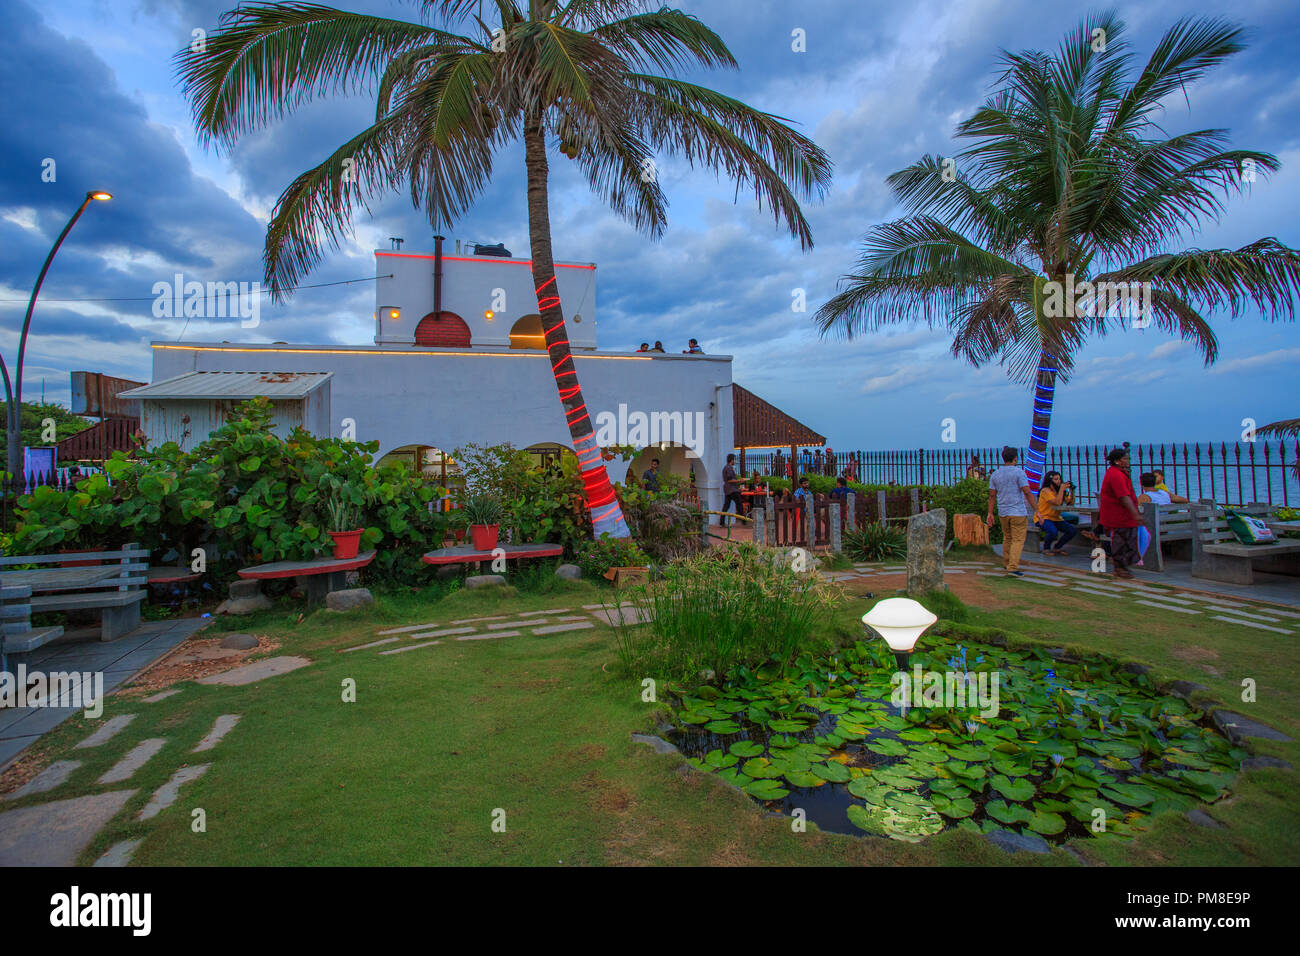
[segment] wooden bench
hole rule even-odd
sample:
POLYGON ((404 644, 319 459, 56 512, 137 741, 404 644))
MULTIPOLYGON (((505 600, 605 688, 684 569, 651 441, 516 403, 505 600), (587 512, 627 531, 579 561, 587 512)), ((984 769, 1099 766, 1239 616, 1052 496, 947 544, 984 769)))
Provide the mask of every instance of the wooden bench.
POLYGON ((100 610, 100 640, 111 641, 137 628, 140 621, 140 605, 148 596, 142 586, 146 581, 148 551, 132 543, 119 550, 88 553, 0 557, 0 568, 21 565, 60 565, 72 562, 102 562, 85 566, 40 568, 0 572, 0 586, 28 587, 30 596, 25 599, 15 598, 15 605, 26 604, 28 617, 33 613, 90 610, 100 610))
MULTIPOLYGON (((1272 544, 1246 545, 1240 543, 1228 526, 1225 517, 1215 505, 1202 503, 1192 506, 1194 514, 1193 561, 1192 576, 1227 583, 1250 585, 1254 583, 1254 570, 1258 563, 1260 570, 1288 574, 1300 574, 1300 540, 1284 539, 1272 544)), ((1233 509, 1238 513, 1260 517, 1266 515, 1270 509, 1265 505, 1252 505, 1233 509)))
POLYGON ((1143 556, 1143 570, 1163 572, 1165 568, 1165 545, 1172 543, 1188 542, 1188 546, 1194 549, 1195 525, 1193 510, 1195 506, 1189 503, 1160 504, 1147 502, 1139 505, 1143 514, 1143 519, 1151 537, 1148 549, 1143 556))

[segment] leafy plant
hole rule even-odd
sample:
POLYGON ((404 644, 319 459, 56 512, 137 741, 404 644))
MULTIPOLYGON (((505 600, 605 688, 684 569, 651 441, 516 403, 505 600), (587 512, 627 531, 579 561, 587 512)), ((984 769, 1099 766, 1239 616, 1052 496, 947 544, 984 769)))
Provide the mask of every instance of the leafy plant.
POLYGON ((883 561, 906 557, 906 531, 899 525, 877 522, 871 522, 842 533, 842 553, 855 560, 864 561, 883 561))
POLYGON ((586 577, 593 579, 601 578, 610 569, 616 567, 641 567, 650 565, 650 559, 633 538, 613 538, 606 534, 597 540, 587 540, 578 545, 575 551, 574 558, 586 577))
POLYGON ((502 503, 496 496, 487 494, 477 494, 467 497, 461 509, 465 521, 471 525, 498 525, 502 518, 504 510, 502 503))

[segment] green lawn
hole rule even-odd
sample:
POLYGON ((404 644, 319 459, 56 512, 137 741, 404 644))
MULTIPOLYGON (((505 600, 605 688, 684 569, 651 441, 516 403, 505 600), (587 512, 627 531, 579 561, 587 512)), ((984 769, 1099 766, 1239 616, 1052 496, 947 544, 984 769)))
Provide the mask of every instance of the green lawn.
MULTIPOLYGON (((341 615, 320 611, 295 624, 299 608, 293 604, 217 627, 270 635, 281 642, 279 653, 303 653, 314 665, 243 688, 179 684, 183 692, 156 704, 114 696, 104 712, 140 715, 109 746, 68 753, 92 728, 87 720, 68 721, 40 743, 44 759, 80 758, 84 764, 55 794, 13 802, 13 806, 104 790, 93 781, 137 741, 161 735, 170 742, 131 782, 136 796, 82 857, 88 863, 119 839, 145 837, 135 863, 176 865, 427 864, 972 864, 1079 865, 1075 857, 1057 848, 1048 856, 1008 855, 979 837, 953 829, 918 845, 808 831, 799 833, 720 781, 630 741, 631 732, 652 730, 658 705, 641 702, 641 683, 616 676, 609 629, 442 644, 388 657, 369 651, 337 653, 391 626, 595 603, 610 593, 583 582, 548 584, 547 593, 500 594, 468 591, 382 594, 374 608, 341 615), (184 762, 213 764, 171 809, 148 823, 134 823, 135 811, 184 762), (221 713, 239 713, 243 720, 214 751, 197 755, 188 753, 221 713), (191 831, 192 809, 206 812, 206 833, 191 831), (356 703, 341 700, 348 679, 356 681, 356 703), (491 828, 497 810, 505 811, 505 833, 491 828)), ((1198 680, 1224 700, 1238 700, 1243 675, 1259 681, 1259 703, 1235 707, 1300 737, 1291 678, 1299 658, 1292 639, 1214 622, 1169 621, 1155 609, 1098 607, 1083 595, 1051 594, 1051 615, 1043 615, 1044 589, 1019 580, 986 579, 1002 606, 996 611, 970 608, 967 623, 1006 630, 1013 638, 1106 652, 1151 664, 1160 675, 1198 680), (1222 677, 1213 677, 1179 648, 1214 650, 1222 677)), ((1209 810, 1226 828, 1205 830, 1174 814, 1160 818, 1140 838, 1075 841, 1087 860, 1110 864, 1296 864, 1300 857, 1293 771, 1265 770, 1245 775, 1230 798, 1209 810)), ((855 596, 846 602, 838 623, 845 636, 858 632, 857 618, 873 603, 855 596)), ((1297 764, 1300 744, 1259 747, 1297 764)))

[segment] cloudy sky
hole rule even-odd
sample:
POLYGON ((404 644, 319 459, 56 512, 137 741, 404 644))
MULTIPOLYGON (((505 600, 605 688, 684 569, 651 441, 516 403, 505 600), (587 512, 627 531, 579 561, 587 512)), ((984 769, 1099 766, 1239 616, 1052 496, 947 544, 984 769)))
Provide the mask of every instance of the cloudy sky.
MULTIPOLYGON (((851 268, 867 227, 900 215, 883 179, 925 153, 953 153, 952 129, 984 100, 1000 49, 1050 48, 1093 7, 1036 0, 962 0, 900 4, 873 0, 682 0, 680 6, 717 29, 739 61, 740 70, 691 77, 793 121, 829 153, 836 169, 826 200, 806 206, 816 245, 807 253, 730 184, 664 160, 659 175, 671 202, 667 234, 652 243, 602 207, 558 153, 552 161, 552 221, 557 258, 599 263, 601 348, 628 349, 657 338, 675 351, 694 335, 708 352, 734 355, 734 379, 824 433, 837 448, 939 447, 942 420, 955 418, 960 446, 1026 440, 1031 396, 996 366, 974 369, 951 357, 943 332, 909 326, 847 342, 818 337, 810 318, 851 268), (807 312, 791 310, 795 289, 806 290, 807 312), (806 34, 806 53, 791 49, 795 29, 806 34)), ((116 199, 90 208, 60 253, 43 289, 28 346, 25 395, 67 401, 69 370, 84 368, 148 380, 151 339, 370 343, 374 297, 370 282, 299 291, 284 307, 265 306, 257 330, 194 319, 189 326, 152 317, 152 285, 178 272, 204 280, 257 280, 268 213, 285 185, 367 124, 374 102, 360 98, 320 102, 223 154, 200 146, 175 79, 173 56, 199 28, 211 30, 232 0, 8 0, 0 8, 0 346, 11 365, 28 294, 51 242, 89 187, 110 189, 116 199), (47 158, 55 160, 56 181, 42 181, 47 158)), ((1151 329, 1113 334, 1082 352, 1073 381, 1058 390, 1053 442, 1234 440, 1245 417, 1264 422, 1297 415, 1300 325, 1212 315, 1220 340, 1220 360, 1207 370, 1193 348, 1151 329)), ((1169 103, 1160 121, 1168 131, 1228 127, 1235 146, 1276 153, 1283 170, 1230 203, 1222 220, 1185 239, 1187 247, 1236 247, 1264 236, 1300 243, 1300 30, 1292 0, 1237 0, 1225 12, 1250 30, 1250 48, 1169 103)), ((356 219, 355 234, 305 281, 327 283, 374 276, 373 250, 402 235, 409 250, 431 247, 431 228, 397 194, 356 219)), ((527 255, 522 150, 500 155, 492 185, 449 236, 505 244, 527 255)), ((1130 43, 1144 60, 1160 34, 1182 16, 1210 12, 1201 4, 1146 0, 1116 7, 1128 25, 1130 43)), ((415 19, 417 6, 403 0, 359 0, 341 7, 415 19)))

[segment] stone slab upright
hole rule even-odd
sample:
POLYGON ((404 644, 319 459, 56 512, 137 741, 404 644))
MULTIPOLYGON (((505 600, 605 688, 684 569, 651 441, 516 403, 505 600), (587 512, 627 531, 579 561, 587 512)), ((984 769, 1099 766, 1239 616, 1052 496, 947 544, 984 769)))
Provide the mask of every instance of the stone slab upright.
POLYGON ((935 509, 910 517, 907 526, 906 587, 909 594, 921 594, 931 591, 944 589, 944 542, 946 531, 947 516, 945 509, 935 509))

